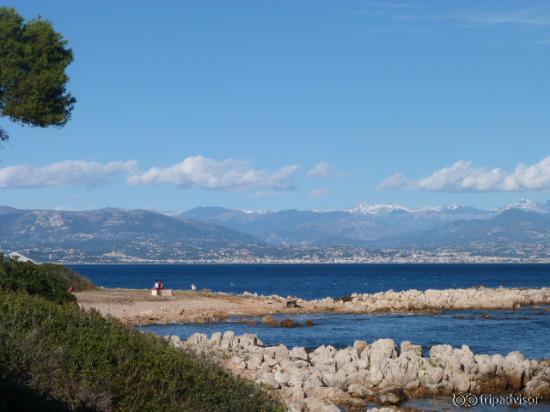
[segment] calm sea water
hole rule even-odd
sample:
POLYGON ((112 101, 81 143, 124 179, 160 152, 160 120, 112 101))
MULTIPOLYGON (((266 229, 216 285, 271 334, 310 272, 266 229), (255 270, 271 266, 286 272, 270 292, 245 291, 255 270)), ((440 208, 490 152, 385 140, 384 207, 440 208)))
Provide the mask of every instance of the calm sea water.
POLYGON ((155 279, 162 278, 167 288, 178 289, 189 289, 192 282, 202 288, 231 293, 254 292, 265 295, 276 294, 283 296, 292 295, 310 299, 315 298, 344 296, 354 292, 375 292, 388 290, 461 288, 481 285, 489 287, 539 287, 550 286, 550 265, 503 265, 483 264, 477 265, 447 264, 358 264, 256 265, 71 265, 75 270, 87 276, 98 285, 108 287, 137 288, 152 288, 155 279))
MULTIPOLYGON (((314 327, 276 328, 263 325, 261 319, 249 318, 248 321, 255 321, 256 325, 245 324, 237 320, 216 324, 201 324, 152 325, 141 328, 162 336, 175 335, 185 338, 196 332, 210 334, 217 331, 234 330, 237 334, 250 333, 257 334, 265 344, 270 346, 282 343, 289 347, 297 346, 311 348, 327 343, 339 348, 352 345, 354 340, 361 339, 371 342, 380 338, 392 338, 398 343, 405 340, 428 347, 437 344, 450 344, 454 346, 469 345, 474 353, 503 354, 518 350, 531 358, 550 358, 550 313, 538 308, 528 308, 517 311, 471 311, 449 312, 438 315, 400 315, 396 314, 362 315, 333 314, 286 316, 303 325, 308 318, 314 321, 314 327)), ((283 316, 273 316, 279 319, 283 316)))
MULTIPOLYGON (((98 285, 107 287, 150 288, 157 277, 164 280, 166 287, 176 289, 188 289, 192 283, 216 291, 239 293, 246 291, 262 294, 295 295, 305 298, 336 297, 356 292, 373 292, 389 290, 459 288, 482 285, 489 287, 550 287, 550 265, 488 265, 72 265, 74 269, 89 277, 98 285)), ((526 308, 519 311, 473 311, 449 312, 439 315, 335 315, 331 314, 295 316, 290 317, 301 323, 311 318, 316 326, 289 329, 265 327, 258 318, 255 325, 247 325, 233 320, 224 323, 203 325, 192 324, 152 325, 141 329, 161 335, 178 335, 185 338, 196 332, 211 333, 219 331, 233 330, 238 333, 255 333, 268 345, 282 343, 288 346, 316 347, 325 343, 340 347, 350 346, 356 338, 371 341, 381 338, 392 338, 398 343, 405 340, 428 347, 435 344, 469 345, 475 353, 507 353, 518 350, 531 358, 550 358, 550 313, 540 308, 526 308)))

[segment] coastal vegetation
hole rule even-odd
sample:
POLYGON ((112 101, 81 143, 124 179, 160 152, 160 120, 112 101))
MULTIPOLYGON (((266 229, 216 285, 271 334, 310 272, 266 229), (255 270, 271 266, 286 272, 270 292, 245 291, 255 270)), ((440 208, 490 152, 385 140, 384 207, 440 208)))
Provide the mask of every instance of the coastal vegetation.
POLYGON ((4 289, 12 292, 25 292, 32 295, 38 295, 58 303, 75 302, 75 296, 68 290, 79 291, 84 291, 92 288, 93 284, 90 280, 61 265, 49 264, 38 265, 28 262, 20 262, 4 257, 0 254, 0 289, 4 289))
POLYGON ((283 405, 256 385, 236 377, 205 358, 171 347, 160 337, 142 333, 111 318, 107 318, 95 311, 85 311, 77 306, 71 293, 66 290, 70 287, 80 290, 92 287, 91 283, 69 270, 55 265, 36 265, 2 258, 0 269, 0 365, 0 410, 99 410, 103 411, 120 410, 150 411, 154 410, 175 411, 189 410, 198 411, 234 410, 245 411, 271 411, 284 410, 283 405))

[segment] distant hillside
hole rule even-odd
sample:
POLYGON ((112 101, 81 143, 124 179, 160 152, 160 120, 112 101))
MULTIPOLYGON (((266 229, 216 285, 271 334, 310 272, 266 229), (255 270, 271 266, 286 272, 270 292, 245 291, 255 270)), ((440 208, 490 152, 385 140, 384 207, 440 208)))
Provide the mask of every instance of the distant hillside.
POLYGON ((276 212, 247 212, 216 207, 206 207, 196 208, 179 215, 183 219, 196 219, 206 222, 217 223, 251 235, 270 243, 277 244, 314 245, 318 246, 341 245, 360 247, 376 245, 377 241, 421 233, 444 223, 465 219, 486 219, 496 215, 495 211, 485 211, 469 207, 457 206, 450 207, 410 209, 393 205, 361 205, 350 210, 332 211, 308 211, 288 210, 276 212))
POLYGON ((418 235, 398 238, 387 241, 384 245, 394 247, 414 247, 425 248, 448 247, 459 247, 464 248, 470 245, 507 245, 511 244, 538 245, 550 246, 550 214, 545 214, 517 209, 507 209, 491 219, 481 220, 477 219, 471 220, 460 220, 439 226, 418 235))
POLYGON ((30 254, 39 260, 62 259, 67 255, 73 255, 74 259, 100 258, 117 260, 125 256, 149 259, 170 259, 190 253, 203 252, 224 248, 231 248, 263 244, 251 236, 217 224, 171 218, 162 214, 141 210, 104 209, 85 211, 20 210, 2 206, 0 210, 0 247, 4 250, 31 250, 30 254))
POLYGON ((438 251, 486 256, 533 257, 541 258, 550 257, 550 203, 523 202, 496 210, 484 210, 463 206, 420 208, 408 208, 396 205, 360 205, 353 209, 332 211, 308 211, 290 210, 271 212, 234 210, 216 207, 203 207, 169 215, 158 212, 139 210, 104 209, 84 211, 22 210, 0 206, 0 250, 8 251, 15 250, 40 261, 101 262, 180 261, 244 261, 248 262, 292 259, 300 261, 336 261, 343 258, 352 260, 357 257, 362 261, 376 255, 381 259, 389 259, 405 251, 406 256, 414 256, 418 249, 437 255, 438 251))

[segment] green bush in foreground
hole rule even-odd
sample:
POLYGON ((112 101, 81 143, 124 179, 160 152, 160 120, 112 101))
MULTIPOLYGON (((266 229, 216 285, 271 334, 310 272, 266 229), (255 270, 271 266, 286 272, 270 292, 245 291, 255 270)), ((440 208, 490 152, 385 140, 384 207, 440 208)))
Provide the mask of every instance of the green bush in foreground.
POLYGON ((51 264, 46 264, 38 265, 28 262, 19 262, 0 255, 0 289, 16 292, 21 291, 34 295, 38 295, 58 303, 75 302, 75 297, 67 290, 71 287, 78 291, 88 289, 93 287, 93 283, 86 278, 81 276, 69 269, 63 266, 51 264))
MULTIPOLYGON (((232 375, 206 360, 172 347, 159 337, 138 332, 111 319, 106 319, 96 312, 87 312, 73 305, 62 305, 24 293, 10 293, 0 291, 0 366, 0 409, 11 410, 8 393, 32 393, 40 410, 86 410, 163 411, 274 411, 285 409, 258 387, 232 375)), ((20 406, 19 402, 12 405, 20 406)))
POLYGON ((275 411, 286 409, 254 384, 233 376, 208 360, 174 348, 157 336, 138 332, 113 319, 108 319, 95 312, 84 311, 74 304, 75 298, 67 289, 83 290, 94 286, 91 282, 68 269, 57 265, 38 265, 11 260, 0 256, 0 412, 20 410, 60 411, 64 410, 97 411, 275 411))

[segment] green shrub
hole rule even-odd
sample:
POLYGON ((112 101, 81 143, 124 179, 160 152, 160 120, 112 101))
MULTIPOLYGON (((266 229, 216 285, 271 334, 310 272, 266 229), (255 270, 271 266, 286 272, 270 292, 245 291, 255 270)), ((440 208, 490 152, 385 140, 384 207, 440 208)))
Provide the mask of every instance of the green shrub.
POLYGON ((38 265, 28 262, 21 262, 0 256, 0 288, 14 292, 23 291, 27 293, 40 296, 58 303, 75 302, 75 297, 67 291, 71 287, 77 290, 84 290, 93 287, 92 282, 86 278, 81 276, 69 269, 60 265, 48 264, 38 265))
MULTIPOLYGON (((207 360, 174 348, 157 336, 141 333, 123 325, 116 320, 103 318, 99 313, 81 310, 75 305, 60 305, 39 297, 21 293, 4 292, 0 292, 0 366, 0 394, 10 385, 24 392, 28 388, 46 407, 49 402, 72 410, 175 411, 269 411, 285 410, 281 405, 257 386, 235 377, 207 360)), ((9 401, 0 396, 0 409, 11 410, 9 401)))
POLYGON ((94 288, 94 285, 91 280, 84 276, 64 266, 50 263, 46 263, 39 265, 40 271, 51 276, 58 276, 65 280, 68 286, 73 288, 77 291, 82 291, 94 288))

